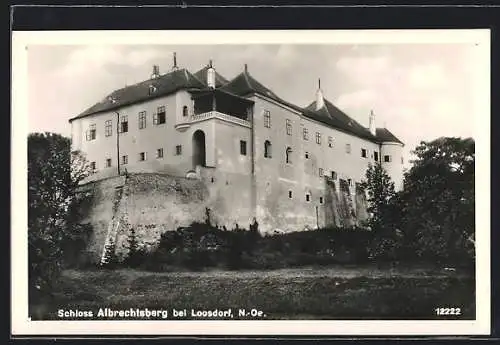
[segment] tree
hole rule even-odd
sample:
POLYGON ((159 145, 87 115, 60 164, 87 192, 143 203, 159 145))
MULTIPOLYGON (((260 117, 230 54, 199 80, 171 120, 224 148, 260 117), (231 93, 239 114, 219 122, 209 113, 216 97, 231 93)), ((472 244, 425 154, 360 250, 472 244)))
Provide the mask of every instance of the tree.
POLYGON ((371 215, 367 223, 374 232, 383 232, 393 222, 394 204, 394 199, 396 195, 394 185, 386 171, 383 168, 380 163, 374 165, 370 164, 366 172, 366 180, 361 183, 359 187, 367 192, 368 196, 367 198, 368 206, 367 210, 371 215))
POLYGON ((70 151, 70 140, 58 134, 50 133, 33 133, 28 136, 28 219, 29 271, 29 280, 32 297, 50 294, 52 286, 56 281, 64 262, 64 258, 75 251, 75 245, 81 244, 83 238, 90 228, 77 222, 84 209, 84 205, 90 195, 76 191, 80 181, 88 175, 90 169, 83 156, 78 153, 70 151))
POLYGON ((419 257, 435 260, 462 260, 468 256, 472 260, 474 256, 473 245, 475 222, 475 196, 474 177, 475 145, 474 140, 470 138, 464 139, 452 137, 444 137, 428 142, 421 142, 413 152, 416 157, 410 170, 405 174, 404 189, 402 194, 403 220, 403 225, 407 240, 407 246, 419 257))
POLYGON ((139 266, 142 262, 144 257, 144 253, 143 249, 139 247, 139 245, 136 234, 135 229, 131 227, 128 239, 128 247, 129 251, 125 260, 125 264, 131 267, 135 267, 139 266))
POLYGON ((398 250, 400 246, 399 217, 400 213, 399 206, 399 200, 394 185, 389 176, 380 163, 373 165, 370 164, 366 172, 366 180, 359 185, 367 194, 367 199, 368 205, 367 210, 371 215, 366 223, 374 234, 373 239, 368 249, 369 253, 372 257, 378 258, 395 259, 398 254, 398 250))

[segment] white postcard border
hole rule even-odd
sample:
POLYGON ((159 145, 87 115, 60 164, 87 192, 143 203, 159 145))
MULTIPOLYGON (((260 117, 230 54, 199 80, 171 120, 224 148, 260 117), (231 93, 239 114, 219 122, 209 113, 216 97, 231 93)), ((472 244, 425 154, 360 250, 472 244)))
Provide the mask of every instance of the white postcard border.
POLYGON ((490 30, 485 29, 469 30, 271 30, 219 31, 78 31, 12 32, 12 148, 11 213, 12 217, 11 240, 11 258, 12 262, 11 287, 12 335, 239 335, 473 335, 490 335, 490 105, 490 30), (475 119, 476 165, 476 321, 453 320, 421 321, 304 321, 300 320, 276 321, 103 321, 30 321, 28 317, 27 250, 27 133, 27 107, 28 83, 26 46, 32 45, 141 44, 258 44, 387 44, 474 43, 478 45, 476 61, 481 63, 481 73, 476 75, 475 114, 471 114, 475 119))

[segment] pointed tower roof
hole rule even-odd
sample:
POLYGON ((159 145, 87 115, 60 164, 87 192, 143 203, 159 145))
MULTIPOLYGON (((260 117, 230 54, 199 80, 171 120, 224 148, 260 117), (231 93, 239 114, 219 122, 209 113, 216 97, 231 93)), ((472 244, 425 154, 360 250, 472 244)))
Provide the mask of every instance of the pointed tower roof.
POLYGON ((220 88, 224 90, 240 96, 247 96, 251 94, 258 94, 269 98, 275 101, 285 105, 291 108, 300 112, 302 111, 302 108, 284 100, 278 96, 271 90, 258 81, 248 72, 248 68, 246 64, 243 72, 239 74, 225 85, 220 88))

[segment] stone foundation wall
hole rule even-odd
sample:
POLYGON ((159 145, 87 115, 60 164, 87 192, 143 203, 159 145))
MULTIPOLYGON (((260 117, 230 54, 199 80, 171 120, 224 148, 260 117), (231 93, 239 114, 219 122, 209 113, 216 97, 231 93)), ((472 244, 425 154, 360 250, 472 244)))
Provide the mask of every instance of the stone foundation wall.
MULTIPOLYGON (((134 229, 139 245, 148 249, 154 248, 165 231, 172 231, 195 222, 204 222, 206 218, 206 209, 210 210, 212 225, 225 226, 229 229, 234 228, 236 223, 241 228, 248 228, 254 215, 250 201, 250 186, 247 177, 214 172, 213 176, 205 170, 201 179, 189 179, 154 173, 132 174, 126 179, 122 176, 89 183, 83 187, 93 192, 92 204, 88 215, 84 221, 91 223, 94 230, 88 249, 92 261, 98 262, 102 254, 109 226, 114 218, 120 220, 115 242, 117 255, 122 258, 127 254, 130 229, 134 229), (117 193, 117 187, 122 187, 122 193, 117 193)), ((325 194, 324 203, 318 204, 317 199, 305 204, 287 197, 272 204, 261 192, 262 202, 257 201, 256 216, 261 231, 272 232, 277 229, 284 231, 301 231, 307 228, 312 229, 317 226, 350 227, 357 223, 357 214, 362 218, 366 217, 366 200, 359 193, 351 198, 346 181, 340 180, 340 189, 333 183, 325 183, 326 191, 312 190, 312 196, 325 194)), ((289 186, 281 183, 275 185, 280 195, 287 195, 289 186)), ((303 197, 304 190, 294 191, 294 197, 303 197)))

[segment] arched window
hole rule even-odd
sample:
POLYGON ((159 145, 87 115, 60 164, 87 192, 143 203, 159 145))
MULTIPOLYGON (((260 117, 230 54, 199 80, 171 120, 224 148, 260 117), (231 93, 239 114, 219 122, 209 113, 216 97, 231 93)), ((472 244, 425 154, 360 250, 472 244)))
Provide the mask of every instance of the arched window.
POLYGON ((186 106, 183 107, 183 113, 182 111, 183 116, 188 116, 188 107, 186 106))
POLYGON ((292 162, 292 149, 289 147, 287 147, 286 152, 286 162, 287 164, 291 164, 292 162))
POLYGON ((266 140, 264 144, 264 157, 267 158, 271 158, 272 156, 272 145, 270 141, 268 140, 266 140))

